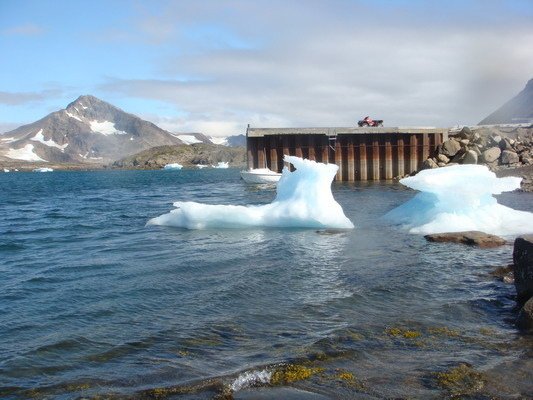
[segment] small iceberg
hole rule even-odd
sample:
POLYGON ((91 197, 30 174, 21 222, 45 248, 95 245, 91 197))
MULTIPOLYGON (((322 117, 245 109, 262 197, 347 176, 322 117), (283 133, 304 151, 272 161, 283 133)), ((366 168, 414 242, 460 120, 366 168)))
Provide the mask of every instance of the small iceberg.
POLYGON ((216 205, 180 201, 173 204, 176 208, 170 212, 149 220, 147 225, 162 225, 179 227, 191 229, 226 228, 273 227, 282 228, 312 228, 351 229, 355 226, 345 215, 341 206, 335 201, 331 189, 331 184, 338 170, 338 166, 334 164, 324 164, 313 161, 292 156, 285 156, 283 160, 294 165, 296 170, 292 172, 285 167, 277 187, 277 195, 273 203, 257 206, 216 205))
POLYGON ((3 170, 4 173, 8 173, 11 171, 9 169, 5 168, 3 170))
POLYGON ((202 169, 207 167, 207 165, 201 164, 196 164, 196 166, 198 169, 202 169))
POLYGON ((218 164, 217 165, 213 165, 213 168, 220 169, 224 169, 229 168, 229 162, 218 162, 218 164))
POLYGON ((432 234, 436 233, 470 231, 476 230, 495 235, 512 235, 525 234, 533 232, 533 213, 515 210, 499 204, 493 195, 520 188, 521 178, 513 177, 499 178, 485 166, 479 165, 457 165, 436 169, 423 170, 414 176, 401 179, 399 183, 421 192, 409 201, 386 214, 385 218, 406 228, 410 233, 421 234, 432 234))
POLYGON ((51 172, 55 171, 51 168, 46 167, 43 167, 39 168, 33 169, 33 172, 51 172))
POLYGON ((162 168, 165 170, 179 170, 183 168, 183 165, 182 165, 178 163, 169 163, 171 164, 167 164, 162 168))
POLYGON ((263 168, 259 169, 252 169, 245 171, 241 171, 241 177, 246 183, 257 184, 271 183, 275 183, 279 181, 282 175, 281 173, 277 173, 267 168, 263 168))

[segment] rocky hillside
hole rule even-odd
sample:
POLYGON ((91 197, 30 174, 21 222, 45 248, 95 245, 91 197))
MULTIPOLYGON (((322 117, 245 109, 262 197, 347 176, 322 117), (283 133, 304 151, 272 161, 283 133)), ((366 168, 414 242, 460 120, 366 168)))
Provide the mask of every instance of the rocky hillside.
POLYGON ((172 146, 161 146, 146 150, 134 155, 126 157, 113 163, 112 166, 116 168, 158 169, 163 167, 167 164, 174 163, 179 163, 186 167, 190 167, 198 165, 214 165, 220 162, 229 162, 230 167, 245 167, 246 152, 244 147, 228 147, 227 146, 198 143, 197 144, 172 146))
POLYGON ((52 113, 38 121, 18 128, 0 136, 0 161, 56 163, 88 163, 105 164, 156 146, 183 144, 182 140, 150 122, 143 120, 93 96, 86 95, 78 98, 64 109, 52 113))
POLYGON ((521 92, 498 109, 480 122, 479 125, 506 124, 533 123, 533 78, 526 85, 526 86, 521 92))

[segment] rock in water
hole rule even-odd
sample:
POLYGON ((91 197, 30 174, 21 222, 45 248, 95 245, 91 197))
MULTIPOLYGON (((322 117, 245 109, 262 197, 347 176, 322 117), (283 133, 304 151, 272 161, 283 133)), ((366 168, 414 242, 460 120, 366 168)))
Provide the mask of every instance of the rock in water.
POLYGON ((533 297, 526 302, 520 311, 516 322, 518 327, 521 329, 529 331, 533 330, 533 297))
POLYGON ((517 292, 517 301, 522 304, 530 299, 533 295, 533 235, 525 235, 515 239, 514 245, 513 256, 514 267, 515 285, 517 292))
POLYGON ((479 231, 467 231, 463 232, 455 232, 431 234, 423 236, 430 242, 446 242, 459 243, 476 246, 484 248, 497 247, 506 244, 506 241, 502 238, 498 236, 489 234, 479 231))

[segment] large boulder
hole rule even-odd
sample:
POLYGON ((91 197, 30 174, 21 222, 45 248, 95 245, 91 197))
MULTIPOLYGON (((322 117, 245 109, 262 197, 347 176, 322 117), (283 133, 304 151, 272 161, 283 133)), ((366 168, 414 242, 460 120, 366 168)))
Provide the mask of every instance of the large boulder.
POLYGON ((483 160, 487 163, 491 163, 495 161, 499 158, 501 154, 501 150, 500 148, 495 146, 483 151, 482 156, 483 160))
POLYGON ((439 153, 443 154, 448 157, 452 157, 456 155, 459 150, 461 150, 461 146, 460 142, 454 139, 450 139, 445 141, 441 144, 439 153))
POLYGON ((533 235, 527 235, 516 238, 514 243, 513 256, 514 267, 515 285, 517 293, 517 301, 522 304, 529 300, 533 295, 533 235))
POLYGON ((426 240, 432 242, 446 242, 459 243, 476 246, 484 248, 497 247, 506 244, 505 239, 495 235, 489 234, 479 231, 466 231, 462 232, 453 232, 441 233, 425 235, 426 240))
POLYGON ((533 297, 526 302, 520 311, 516 322, 518 327, 523 330, 532 331, 533 329, 533 297))
POLYGON ((437 163, 431 158, 427 158, 423 163, 421 169, 432 169, 437 168, 439 167, 437 163))
POLYGON ((462 160, 462 163, 465 164, 477 164, 478 160, 478 153, 473 150, 467 150, 462 160))
POLYGON ((503 150, 501 156, 501 163, 504 164, 513 164, 518 163, 520 162, 518 154, 513 151, 509 150, 503 150))
POLYGON ((442 162, 442 163, 446 164, 451 160, 448 157, 443 154, 438 154, 437 157, 436 156, 438 162, 442 162))

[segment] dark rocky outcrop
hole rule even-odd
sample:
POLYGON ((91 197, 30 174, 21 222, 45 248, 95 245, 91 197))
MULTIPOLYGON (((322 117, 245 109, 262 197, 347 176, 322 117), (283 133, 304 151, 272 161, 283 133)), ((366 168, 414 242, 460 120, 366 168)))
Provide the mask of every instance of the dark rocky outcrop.
POLYGON ((515 285, 517 293, 517 301, 522 304, 529 300, 533 295, 533 235, 525 235, 515 239, 514 245, 513 256, 514 267, 515 285))
POLYGON ((515 324, 521 329, 528 331, 533 331, 533 235, 526 235, 521 237, 516 238, 514 243, 513 258, 514 266, 513 264, 514 281, 517 293, 517 303, 522 306, 515 324))
POLYGON ((458 232, 440 233, 427 235, 423 236, 430 242, 445 242, 460 243, 484 248, 497 247, 506 244, 506 242, 503 238, 493 235, 478 231, 466 231, 464 232, 458 232))
POLYGON ((520 329, 528 331, 533 331, 533 297, 527 301, 521 309, 517 318, 516 324, 520 329))

